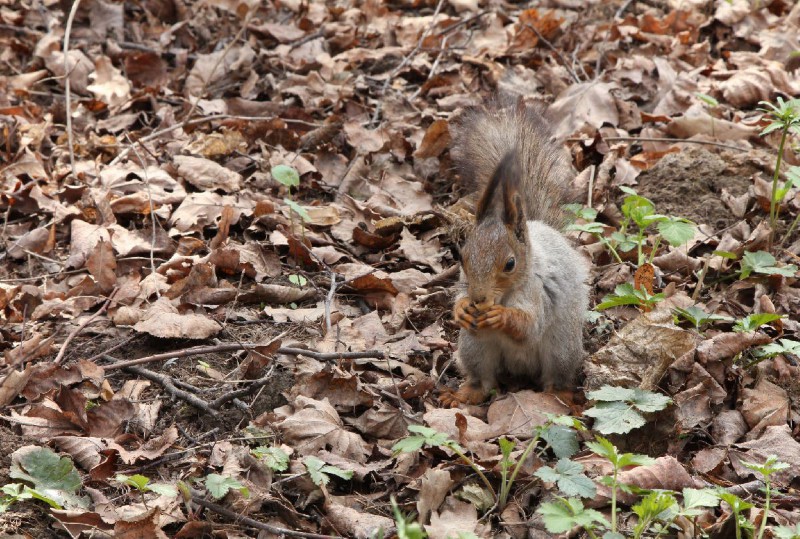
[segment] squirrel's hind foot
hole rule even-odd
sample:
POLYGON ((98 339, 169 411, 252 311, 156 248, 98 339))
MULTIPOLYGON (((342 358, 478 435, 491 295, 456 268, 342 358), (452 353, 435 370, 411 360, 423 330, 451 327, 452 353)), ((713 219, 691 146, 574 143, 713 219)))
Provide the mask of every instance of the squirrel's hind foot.
POLYGON ((475 387, 468 383, 464 383, 457 391, 448 390, 439 395, 439 401, 446 407, 453 408, 457 407, 461 404, 469 404, 474 405, 481 404, 489 395, 480 387, 475 387))

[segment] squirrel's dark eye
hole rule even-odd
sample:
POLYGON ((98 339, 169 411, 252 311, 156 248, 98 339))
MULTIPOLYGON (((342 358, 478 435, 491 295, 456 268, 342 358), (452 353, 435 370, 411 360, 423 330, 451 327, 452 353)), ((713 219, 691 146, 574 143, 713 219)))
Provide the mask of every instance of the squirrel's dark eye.
POLYGON ((510 257, 507 261, 504 267, 503 271, 506 272, 510 272, 514 270, 516 262, 514 257, 510 257))

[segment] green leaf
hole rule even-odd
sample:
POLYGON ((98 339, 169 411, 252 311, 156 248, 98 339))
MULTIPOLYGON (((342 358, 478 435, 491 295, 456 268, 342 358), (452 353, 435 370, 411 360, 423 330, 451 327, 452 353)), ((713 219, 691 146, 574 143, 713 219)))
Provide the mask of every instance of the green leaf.
POLYGON ((683 508, 682 513, 688 516, 698 516, 703 513, 703 508, 715 507, 719 505, 719 497, 713 489, 698 489, 684 488, 682 492, 683 498, 683 508))
POLYGON ((132 476, 128 476, 124 474, 118 474, 115 476, 115 480, 121 483, 134 488, 143 492, 146 492, 150 479, 145 476, 138 474, 132 476))
POLYGON ((702 309, 696 306, 690 306, 685 309, 677 307, 674 310, 677 315, 689 321, 698 330, 705 324, 717 321, 722 321, 729 322, 733 320, 731 317, 707 313, 702 309))
POLYGON ((693 238, 696 233, 697 228, 694 224, 687 220, 670 217, 666 220, 659 222, 657 227, 662 237, 673 247, 677 247, 686 243, 693 238))
POLYGON ((778 539, 800 539, 800 523, 798 523, 793 526, 795 527, 785 526, 777 526, 772 529, 774 536, 778 539))
POLYGON ((635 388, 633 398, 626 400, 629 402, 639 410, 646 413, 651 412, 656 412, 665 409, 672 401, 670 398, 659 393, 643 390, 639 388, 635 388))
POLYGON ((632 389, 621 387, 607 385, 603 385, 600 389, 592 391, 586 393, 587 398, 591 400, 604 401, 625 401, 632 400, 635 396, 635 391, 632 389))
POLYGON ((743 465, 748 468, 759 473, 766 478, 768 478, 776 472, 789 468, 789 464, 777 460, 777 455, 769 455, 763 464, 751 462, 742 462, 743 465))
POLYGON ((31 483, 35 487, 30 491, 33 498, 40 494, 42 501, 51 500, 60 508, 88 508, 88 501, 76 494, 81 485, 81 479, 70 458, 65 456, 61 457, 48 448, 36 447, 24 447, 19 449, 12 454, 12 462, 9 473, 10 477, 31 483))
POLYGON ((551 533, 563 533, 576 526, 592 529, 596 523, 605 526, 610 527, 610 525, 603 515, 597 511, 592 509, 585 509, 582 502, 579 499, 573 498, 567 499, 559 499, 555 502, 542 503, 535 512, 541 515, 547 531, 551 533))
POLYGON ((745 279, 749 277, 751 273, 756 273, 770 275, 777 274, 789 277, 794 276, 797 271, 797 266, 791 264, 780 267, 776 266, 777 261, 770 253, 763 251, 745 252, 741 262, 741 279, 745 279))
POLYGON ((410 436, 396 442, 392 447, 393 454, 406 453, 413 453, 418 451, 426 444, 426 438, 423 436, 410 436))
POLYGON ((614 433, 623 434, 647 424, 643 416, 626 403, 618 402, 600 402, 588 410, 584 411, 584 415, 595 418, 594 429, 603 434, 612 434, 614 433))
POLYGON ((746 317, 737 321, 736 322, 733 327, 734 331, 739 332, 755 331, 762 326, 779 319, 783 318, 783 315, 771 313, 758 313, 749 315, 746 317))
POLYGON ((327 485, 330 479, 326 474, 322 472, 322 468, 326 465, 323 461, 313 456, 308 456, 303 459, 303 463, 305 466, 313 483, 319 486, 327 485))
POLYGON ((163 496, 168 496, 172 497, 177 496, 178 492, 177 488, 175 486, 164 483, 151 483, 149 486, 149 490, 163 496))
POLYGON ((573 428, 555 424, 543 430, 540 437, 551 447, 557 458, 568 458, 578 452, 579 446, 577 438, 577 434, 573 428))
POLYGON ((283 185, 289 187, 298 187, 300 180, 298 171, 292 167, 285 165, 278 165, 271 168, 271 174, 274 179, 283 185))
POLYGON ((761 347, 755 351, 756 357, 765 358, 773 357, 779 354, 787 354, 800 355, 800 342, 789 339, 779 339, 779 343, 774 342, 761 347))
POLYGON ((293 274, 288 277, 289 282, 297 286, 303 286, 307 283, 307 279, 304 276, 296 274, 293 274))
POLYGON ((288 469, 289 461, 289 456, 281 448, 277 447, 260 446, 252 450, 252 454, 267 466, 274 471, 284 471, 288 469))
POLYGON ((287 198, 284 198, 284 202, 289 206, 290 210, 295 212, 298 216, 299 215, 304 222, 310 222, 311 219, 305 208, 304 208, 295 202, 287 198))
POLYGON ((396 527, 396 532, 399 539, 423 539, 427 536, 421 525, 417 522, 414 522, 415 517, 414 515, 406 516, 401 512, 393 495, 390 500, 395 519, 396 527))
POLYGON ((560 459, 555 468, 544 466, 537 470, 534 475, 547 482, 556 483, 559 489, 567 496, 579 496, 583 498, 593 498, 596 493, 596 487, 593 481, 584 474, 584 468, 580 463, 574 462, 568 459, 560 459))
POLYGON ((214 473, 212 473, 205 476, 204 483, 207 489, 214 499, 220 499, 226 496, 230 490, 238 490, 246 496, 250 495, 248 489, 235 479, 231 477, 221 475, 214 473))
POLYGON ((711 107, 715 107, 719 106, 719 103, 714 97, 704 93, 695 93, 696 97, 711 107))

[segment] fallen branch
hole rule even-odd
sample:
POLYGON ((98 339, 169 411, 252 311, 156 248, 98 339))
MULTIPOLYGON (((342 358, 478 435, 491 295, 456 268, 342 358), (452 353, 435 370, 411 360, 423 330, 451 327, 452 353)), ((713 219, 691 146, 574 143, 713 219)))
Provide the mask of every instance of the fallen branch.
MULTIPOLYGON (((214 417, 218 417, 218 412, 210 404, 189 392, 176 387, 173 381, 172 377, 149 370, 141 367, 130 366, 125 369, 142 377, 157 383, 162 386, 167 393, 178 399, 182 400, 214 417)), ((110 359, 110 356, 104 355, 104 359, 110 359)))
POLYGON ((118 289, 116 287, 111 293, 106 301, 100 309, 84 321, 70 333, 65 341, 62 345, 56 357, 53 361, 54 365, 60 365, 65 355, 67 347, 71 342, 81 331, 98 317, 103 314, 104 314, 118 289))
POLYGON ((216 513, 231 519, 237 523, 278 535, 283 535, 293 537, 299 537, 309 539, 343 539, 339 536, 335 536, 297 531, 282 528, 261 522, 242 515, 219 505, 208 501, 198 496, 192 495, 192 502, 216 513))
MULTIPOLYGON (((157 354, 136 359, 122 361, 107 355, 107 359, 115 363, 103 367, 106 371, 129 367, 168 359, 188 357, 205 354, 226 352, 242 350, 249 350, 268 345, 270 343, 226 343, 212 346, 200 346, 182 350, 157 354)), ((322 353, 299 348, 279 348, 275 353, 289 355, 303 355, 321 361, 329 361, 343 359, 356 359, 369 358, 382 359, 386 358, 385 353, 375 350, 356 352, 322 353)))

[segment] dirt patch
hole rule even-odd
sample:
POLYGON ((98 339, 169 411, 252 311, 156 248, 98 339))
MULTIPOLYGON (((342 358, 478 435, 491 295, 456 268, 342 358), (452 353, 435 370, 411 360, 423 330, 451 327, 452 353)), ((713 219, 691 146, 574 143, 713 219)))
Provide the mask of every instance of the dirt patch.
POLYGON ((637 191, 654 202, 658 213, 687 218, 699 224, 707 224, 716 230, 724 229, 738 220, 724 204, 721 199, 721 193, 723 188, 735 197, 746 193, 752 184, 752 176, 761 171, 758 167, 727 150, 713 152, 703 147, 690 147, 678 153, 667 154, 651 169, 641 174, 638 179, 639 185, 637 191))

